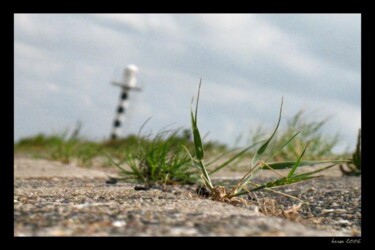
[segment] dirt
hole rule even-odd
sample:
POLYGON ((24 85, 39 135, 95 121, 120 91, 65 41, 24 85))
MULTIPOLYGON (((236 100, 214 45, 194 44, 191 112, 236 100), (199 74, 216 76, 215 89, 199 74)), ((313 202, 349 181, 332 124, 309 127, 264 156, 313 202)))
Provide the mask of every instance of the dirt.
MULTIPOLYGON (((14 236, 361 236, 361 183, 359 177, 344 177, 332 175, 285 187, 279 190, 309 203, 303 206, 299 200, 268 192, 258 192, 245 198, 247 204, 232 205, 200 197, 195 192, 196 186, 170 186, 145 190, 134 190, 139 184, 125 183, 107 184, 108 176, 102 169, 90 169, 43 160, 24 158, 15 158, 14 169, 15 173, 14 186, 14 236)), ((233 184, 232 171, 215 179, 217 183, 233 184)), ((258 181, 269 178, 269 176, 261 176, 258 181)))

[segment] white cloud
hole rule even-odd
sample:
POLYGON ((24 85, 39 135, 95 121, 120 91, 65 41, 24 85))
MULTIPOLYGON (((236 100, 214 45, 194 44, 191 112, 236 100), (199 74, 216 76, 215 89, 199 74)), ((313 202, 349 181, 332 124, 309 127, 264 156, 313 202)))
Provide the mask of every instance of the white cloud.
POLYGON ((15 13, 14 18, 15 31, 23 33, 26 33, 24 34, 33 38, 37 38, 41 36, 45 36, 47 33, 49 37, 54 36, 58 35, 58 30, 47 22, 43 22, 43 15, 37 14, 16 14, 15 13))
POLYGON ((93 103, 92 99, 87 94, 83 94, 85 95, 82 95, 83 102, 86 107, 92 107, 94 106, 93 103))
POLYGON ((46 86, 49 91, 54 92, 59 92, 60 90, 60 88, 57 84, 53 83, 47 83, 46 86))
POLYGON ((18 58, 28 59, 31 60, 41 60, 45 61, 46 60, 50 60, 50 58, 47 54, 45 50, 37 48, 34 46, 20 42, 15 41, 14 45, 15 57, 18 58))
POLYGON ((230 105, 234 102, 238 103, 249 102, 251 97, 249 93, 248 92, 244 92, 243 89, 234 86, 230 86, 220 83, 213 83, 210 81, 206 81, 204 82, 204 86, 203 88, 206 95, 207 96, 203 99, 208 102, 214 103, 220 106, 225 105, 230 105))
POLYGON ((113 24, 115 23, 119 24, 123 24, 130 27, 139 32, 162 32, 171 33, 178 32, 179 30, 175 22, 174 23, 173 15, 165 14, 148 14, 144 15, 136 14, 93 14, 92 16, 100 20, 109 21, 113 24))
MULTIPOLYGON (((15 69, 39 77, 49 77, 59 72, 63 67, 62 63, 56 61, 51 58, 46 51, 27 44, 16 42, 14 52, 15 50, 15 69)), ((15 76, 17 77, 17 73, 15 76)))
POLYGON ((36 77, 45 77, 47 78, 56 74, 64 67, 61 63, 52 61, 43 61, 31 60, 19 58, 15 57, 15 65, 16 69, 23 72, 27 72, 27 73, 36 77))

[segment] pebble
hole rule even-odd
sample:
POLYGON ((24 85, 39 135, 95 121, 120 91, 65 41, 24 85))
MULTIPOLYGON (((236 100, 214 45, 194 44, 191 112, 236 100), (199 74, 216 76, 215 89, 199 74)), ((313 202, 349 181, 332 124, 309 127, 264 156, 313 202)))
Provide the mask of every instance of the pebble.
POLYGON ((118 182, 116 178, 110 178, 106 181, 106 185, 107 184, 113 185, 118 183, 116 182, 118 182))
POLYGON ((332 204, 331 202, 331 207, 338 207, 339 205, 337 203, 333 202, 332 204))
POLYGON ((122 227, 126 226, 126 222, 122 220, 121 221, 117 220, 119 221, 114 221, 112 224, 112 226, 117 227, 122 227))
POLYGON ((342 219, 341 219, 337 221, 334 221, 334 224, 340 224, 341 225, 342 224, 349 225, 352 223, 350 221, 342 219))
POLYGON ((322 214, 331 213, 335 211, 335 209, 324 209, 320 212, 322 212, 322 214))
POLYGON ((150 187, 146 186, 136 186, 135 185, 134 190, 139 191, 145 191, 150 190, 150 187))
POLYGON ((254 205, 250 205, 249 207, 248 205, 248 209, 253 212, 258 213, 259 213, 259 207, 254 205))

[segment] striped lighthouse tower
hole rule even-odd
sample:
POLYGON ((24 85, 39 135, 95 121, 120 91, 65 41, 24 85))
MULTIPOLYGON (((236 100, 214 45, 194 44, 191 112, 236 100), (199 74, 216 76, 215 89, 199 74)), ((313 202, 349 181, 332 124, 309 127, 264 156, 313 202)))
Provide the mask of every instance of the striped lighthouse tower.
POLYGON ((136 75, 138 71, 138 68, 134 65, 129 65, 125 68, 123 82, 113 82, 111 83, 115 85, 121 87, 121 91, 119 105, 118 105, 113 125, 113 128, 111 134, 111 140, 115 140, 120 137, 121 133, 121 126, 124 121, 125 117, 125 112, 128 107, 129 104, 128 99, 128 95, 130 90, 135 90, 140 91, 140 88, 136 87, 136 75))

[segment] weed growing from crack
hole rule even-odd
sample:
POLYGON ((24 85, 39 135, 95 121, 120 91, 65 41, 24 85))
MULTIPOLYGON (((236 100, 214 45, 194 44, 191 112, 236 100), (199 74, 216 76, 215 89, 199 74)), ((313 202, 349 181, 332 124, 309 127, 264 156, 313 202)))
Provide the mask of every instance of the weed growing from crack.
POLYGON ((247 172, 232 189, 228 189, 224 186, 214 186, 209 175, 227 166, 250 149, 259 144, 258 142, 244 149, 237 154, 230 158, 225 162, 209 172, 207 170, 204 159, 205 153, 198 125, 198 108, 201 85, 201 80, 199 84, 197 99, 194 112, 191 108, 191 123, 194 142, 195 154, 194 158, 187 150, 194 166, 200 170, 201 174, 201 178, 204 185, 209 191, 210 198, 217 201, 232 203, 233 200, 237 200, 239 196, 263 189, 275 192, 274 188, 300 182, 319 177, 315 174, 328 169, 339 163, 348 162, 340 160, 301 161, 307 149, 308 144, 304 146, 303 150, 295 161, 270 162, 274 157, 292 142, 301 131, 294 132, 291 137, 265 160, 263 160, 263 156, 269 145, 276 133, 280 124, 283 104, 283 99, 281 103, 278 120, 277 124, 273 132, 268 139, 261 141, 261 145, 257 150, 252 160, 247 172), (280 176, 278 179, 259 184, 253 182, 252 179, 262 170, 272 170, 280 176), (297 169, 302 166, 311 166, 330 162, 330 165, 313 171, 298 174, 297 169), (290 169, 287 175, 283 176, 276 171, 279 169, 290 169))

